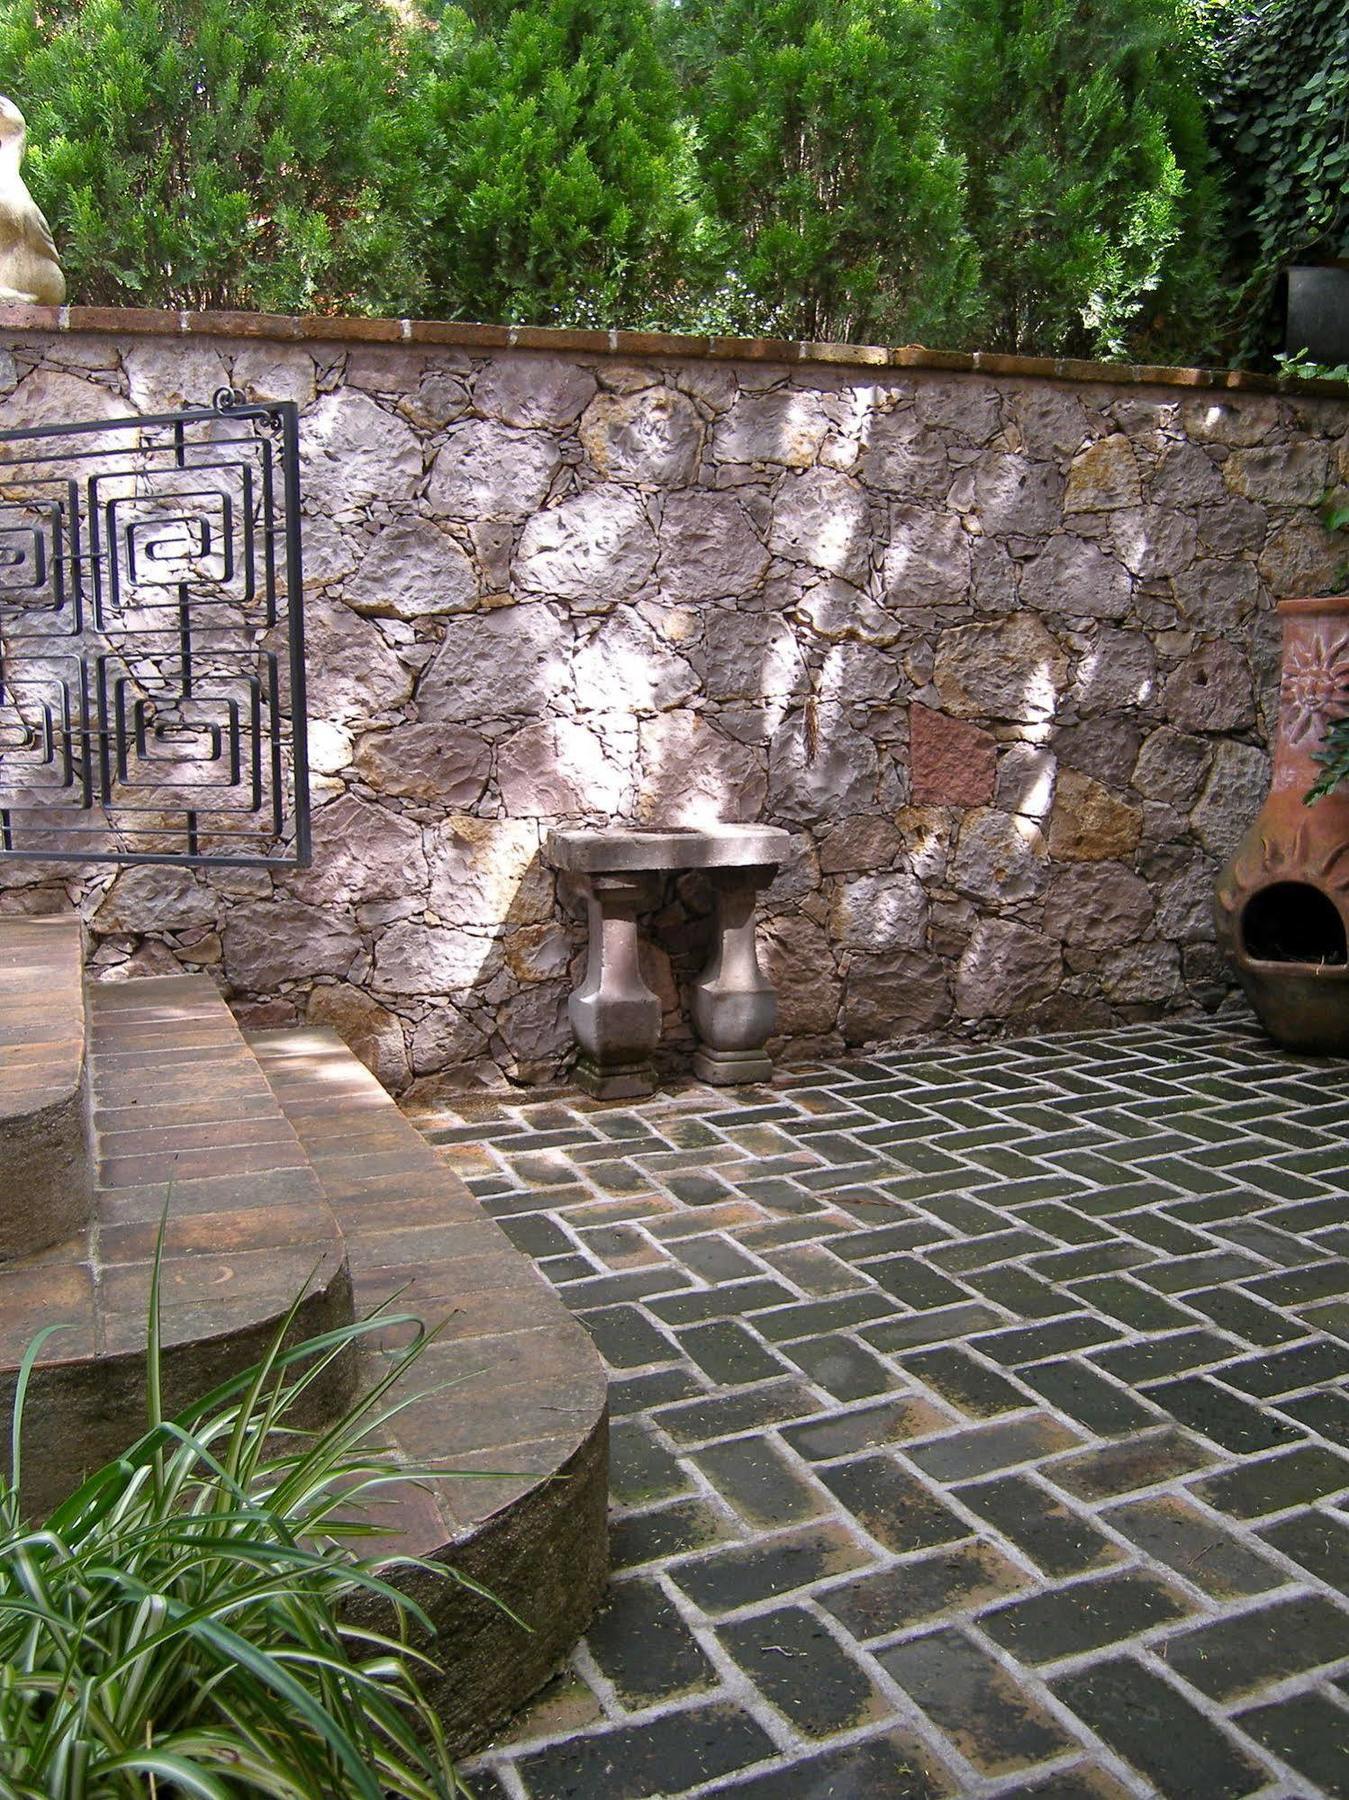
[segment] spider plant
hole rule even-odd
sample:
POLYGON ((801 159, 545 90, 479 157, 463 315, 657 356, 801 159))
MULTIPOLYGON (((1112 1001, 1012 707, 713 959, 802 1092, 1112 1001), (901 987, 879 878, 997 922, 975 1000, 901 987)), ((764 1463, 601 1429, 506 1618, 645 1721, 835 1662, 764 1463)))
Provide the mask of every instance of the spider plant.
POLYGON ((409 1468, 369 1441, 403 1405, 391 1393, 429 1338, 418 1322, 386 1311, 291 1347, 294 1306, 262 1360, 170 1419, 163 1413, 157 1257, 150 1298, 147 1356, 148 1429, 121 1457, 96 1471, 41 1524, 26 1524, 20 1508, 20 1439, 33 1371, 52 1326, 32 1341, 21 1367, 11 1425, 8 1476, 0 1475, 0 1800, 141 1800, 162 1794, 229 1800, 262 1793, 283 1800, 442 1800, 469 1792, 456 1779, 437 1718, 419 1688, 419 1671, 432 1666, 409 1637, 432 1641, 430 1621, 388 1578, 399 1565, 464 1579, 413 1557, 362 1559, 358 1540, 379 1530, 371 1514, 392 1484, 433 1474, 409 1468), (367 1333, 413 1325, 414 1341, 337 1421, 319 1430, 299 1431, 292 1420, 300 1396, 367 1333), (355 1598, 373 1599, 379 1629, 353 1622, 348 1609, 355 1598))

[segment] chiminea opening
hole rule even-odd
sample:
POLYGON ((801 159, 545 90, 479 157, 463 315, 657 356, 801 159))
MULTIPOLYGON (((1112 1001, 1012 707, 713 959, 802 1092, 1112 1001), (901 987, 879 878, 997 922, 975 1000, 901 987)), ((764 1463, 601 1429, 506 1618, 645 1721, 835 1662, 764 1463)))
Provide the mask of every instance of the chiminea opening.
POLYGON ((1248 902, 1241 916, 1241 934, 1245 950, 1251 958, 1262 961, 1342 966, 1349 962, 1349 949, 1344 922, 1334 904, 1317 888, 1302 882, 1279 882, 1259 890, 1248 902))

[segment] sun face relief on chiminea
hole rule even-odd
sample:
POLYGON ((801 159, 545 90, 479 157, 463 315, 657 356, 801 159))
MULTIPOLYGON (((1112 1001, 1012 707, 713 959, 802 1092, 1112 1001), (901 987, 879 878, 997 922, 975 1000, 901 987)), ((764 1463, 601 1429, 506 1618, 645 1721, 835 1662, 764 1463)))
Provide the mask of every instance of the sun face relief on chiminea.
POLYGON ((1349 791, 1344 786, 1308 807, 1302 798, 1322 772, 1315 758, 1329 724, 1349 707, 1349 595, 1283 601, 1279 607, 1285 632, 1279 718, 1270 795, 1217 883, 1216 900, 1217 937, 1268 1032, 1282 1044, 1308 1050, 1349 1051, 1349 791))

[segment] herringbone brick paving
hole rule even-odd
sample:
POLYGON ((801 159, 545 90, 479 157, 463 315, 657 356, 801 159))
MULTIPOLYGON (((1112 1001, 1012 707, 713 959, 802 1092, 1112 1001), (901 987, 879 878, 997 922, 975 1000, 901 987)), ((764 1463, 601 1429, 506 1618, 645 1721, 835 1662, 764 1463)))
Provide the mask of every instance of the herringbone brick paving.
POLYGON ((633 1105, 478 1096, 423 1122, 428 1135, 587 1324, 612 1373, 612 1599, 563 1674, 472 1771, 480 1800, 625 1800, 722 1795, 748 1800, 900 1800, 939 1796, 1099 1800, 1142 1794, 1200 1800, 1349 1794, 1349 1224, 1345 1205, 1349 1064, 1281 1054, 1236 1017, 906 1054, 784 1072, 772 1087, 725 1093, 695 1085, 633 1105))

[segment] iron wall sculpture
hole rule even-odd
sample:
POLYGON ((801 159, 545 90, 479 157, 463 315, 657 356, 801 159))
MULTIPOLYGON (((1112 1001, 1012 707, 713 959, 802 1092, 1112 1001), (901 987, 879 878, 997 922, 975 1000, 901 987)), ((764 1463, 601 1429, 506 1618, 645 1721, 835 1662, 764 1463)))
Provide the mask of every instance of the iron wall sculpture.
POLYGON ((0 431, 0 859, 264 867, 304 867, 309 857, 297 408, 291 402, 257 407, 224 389, 211 407, 155 416, 0 431))

